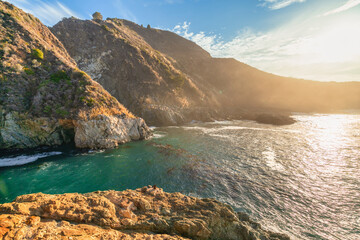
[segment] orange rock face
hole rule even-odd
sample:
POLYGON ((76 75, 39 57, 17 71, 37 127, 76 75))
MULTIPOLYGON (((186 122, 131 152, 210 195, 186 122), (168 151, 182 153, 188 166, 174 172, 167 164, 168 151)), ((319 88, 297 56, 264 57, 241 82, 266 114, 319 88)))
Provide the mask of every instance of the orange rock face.
POLYGON ((213 199, 200 199, 186 196, 180 193, 166 193, 160 188, 148 186, 135 190, 94 192, 86 194, 75 194, 49 195, 40 193, 20 196, 16 198, 14 202, 0 205, 0 236, 4 239, 143 239, 284 239, 289 239, 287 236, 270 232, 262 229, 258 224, 233 211, 232 208, 213 199))

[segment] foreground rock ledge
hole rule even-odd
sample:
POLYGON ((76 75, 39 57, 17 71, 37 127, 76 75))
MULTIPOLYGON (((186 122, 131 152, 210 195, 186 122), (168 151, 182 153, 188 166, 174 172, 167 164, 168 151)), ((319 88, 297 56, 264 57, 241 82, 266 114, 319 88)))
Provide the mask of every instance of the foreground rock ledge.
POLYGON ((86 194, 79 194, 75 193, 58 195, 50 195, 41 193, 19 196, 13 202, 0 205, 0 238, 5 239, 256 239, 265 239, 276 240, 289 239, 288 236, 263 230, 259 224, 250 220, 246 214, 233 212, 232 208, 213 199, 200 199, 186 196, 180 193, 166 193, 160 188, 148 186, 135 190, 94 192, 86 194))

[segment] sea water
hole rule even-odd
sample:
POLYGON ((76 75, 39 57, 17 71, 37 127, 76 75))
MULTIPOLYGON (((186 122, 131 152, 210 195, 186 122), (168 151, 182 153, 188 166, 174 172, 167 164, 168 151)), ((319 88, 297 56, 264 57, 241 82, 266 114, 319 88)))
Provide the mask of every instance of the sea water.
POLYGON ((70 147, 48 150, 41 150, 0 157, 0 202, 9 202, 19 195, 38 192, 55 194, 70 192, 87 192, 112 189, 117 190, 134 189, 147 185, 156 185, 170 192, 181 192, 192 196, 215 198, 230 205, 237 211, 246 212, 266 229, 285 233, 296 239, 360 239, 360 115, 294 115, 298 122, 288 126, 276 126, 260 124, 250 121, 226 121, 207 123, 196 123, 178 127, 155 128, 152 139, 125 144, 116 149, 101 151, 80 151, 70 147))

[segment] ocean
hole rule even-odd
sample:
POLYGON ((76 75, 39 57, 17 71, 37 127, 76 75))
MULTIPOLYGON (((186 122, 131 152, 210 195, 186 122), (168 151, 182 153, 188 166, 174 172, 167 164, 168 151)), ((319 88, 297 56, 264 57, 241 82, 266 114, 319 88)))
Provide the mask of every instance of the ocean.
POLYGON ((148 185, 156 185, 170 192, 179 192, 198 197, 211 197, 231 205, 235 210, 248 213, 252 219, 258 221, 265 229, 285 233, 294 239, 360 239, 360 115, 327 115, 323 114, 305 115, 293 115, 298 122, 287 126, 275 126, 256 123, 252 121, 220 121, 208 123, 194 123, 182 126, 173 127, 153 128, 153 137, 149 140, 129 143, 114 149, 98 151, 81 151, 69 146, 52 149, 41 149, 24 152, 14 155, 0 156, 0 203, 9 202, 19 195, 39 192, 55 194, 70 192, 87 192, 112 189, 116 190, 133 189, 148 185))

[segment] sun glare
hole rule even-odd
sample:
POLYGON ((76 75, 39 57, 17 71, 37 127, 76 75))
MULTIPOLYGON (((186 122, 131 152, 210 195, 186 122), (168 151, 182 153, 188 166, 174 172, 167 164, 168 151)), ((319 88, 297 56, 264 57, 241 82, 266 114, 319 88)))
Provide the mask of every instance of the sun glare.
POLYGON ((344 134, 348 129, 350 123, 346 115, 325 115, 323 116, 319 116, 317 120, 314 122, 316 126, 314 126, 316 130, 314 133, 314 138, 318 144, 320 152, 325 151, 336 153, 338 154, 338 149, 347 144, 348 144, 347 139, 344 138, 344 134))
POLYGON ((343 21, 325 28, 318 33, 313 37, 306 40, 304 44, 300 47, 299 52, 306 55, 306 62, 310 61, 326 63, 343 62, 352 61, 357 59, 360 55, 360 31, 358 26, 356 26, 356 23, 351 21, 343 21))

